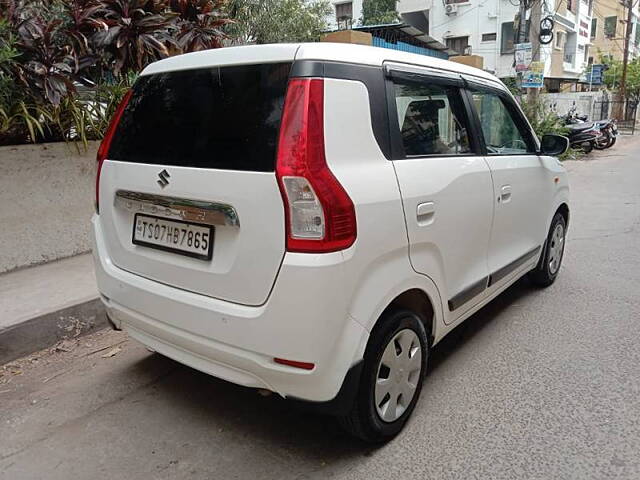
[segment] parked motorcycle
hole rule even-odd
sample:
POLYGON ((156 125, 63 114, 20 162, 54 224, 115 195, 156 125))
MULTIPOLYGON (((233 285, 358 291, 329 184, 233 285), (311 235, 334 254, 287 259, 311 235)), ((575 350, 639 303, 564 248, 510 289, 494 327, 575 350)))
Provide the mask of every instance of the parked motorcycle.
POLYGON ((580 124, 567 125, 568 131, 567 135, 572 148, 580 149, 589 154, 596 146, 604 142, 605 138, 601 131, 593 123, 584 123, 580 124))
POLYGON ((581 149, 586 153, 590 153, 594 148, 600 150, 611 147, 615 144, 617 133, 617 127, 614 120, 604 120, 596 122, 588 122, 586 115, 578 115, 574 105, 566 115, 560 117, 569 130, 568 135, 571 147, 581 149))
POLYGON ((610 119, 606 120, 595 122, 598 127, 602 133, 605 138, 594 145, 594 148, 601 150, 612 147, 616 142, 618 134, 618 129, 617 124, 615 119, 610 119))

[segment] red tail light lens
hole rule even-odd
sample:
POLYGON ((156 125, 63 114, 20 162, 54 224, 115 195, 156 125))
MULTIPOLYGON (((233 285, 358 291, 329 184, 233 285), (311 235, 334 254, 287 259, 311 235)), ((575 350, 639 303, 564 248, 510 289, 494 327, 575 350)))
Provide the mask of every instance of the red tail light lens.
POLYGON ((132 95, 132 90, 129 90, 124 96, 117 108, 105 133, 105 135, 97 151, 97 163, 98 161, 96 180, 96 195, 95 204, 96 212, 99 213, 99 192, 100 176, 103 163, 107 156, 115 131, 123 113, 132 95))
POLYGON ((287 250, 294 252, 323 253, 346 249, 354 243, 357 235, 355 209, 349 196, 330 170, 326 162, 324 144, 324 79, 295 78, 289 81, 281 124, 276 169, 276 173, 285 204, 287 243, 287 250))

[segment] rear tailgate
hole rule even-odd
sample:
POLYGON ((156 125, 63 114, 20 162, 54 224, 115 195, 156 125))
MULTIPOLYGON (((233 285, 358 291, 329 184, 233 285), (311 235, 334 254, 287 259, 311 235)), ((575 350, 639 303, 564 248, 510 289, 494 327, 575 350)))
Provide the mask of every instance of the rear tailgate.
POLYGON ((283 203, 274 170, 280 120, 292 57, 287 61, 242 65, 218 65, 156 73, 140 77, 118 126, 100 175, 100 218, 107 248, 113 263, 124 270, 182 289, 241 304, 258 305, 265 302, 276 278, 285 250, 285 223, 283 203), (178 242, 174 244, 174 228, 178 231, 178 242))

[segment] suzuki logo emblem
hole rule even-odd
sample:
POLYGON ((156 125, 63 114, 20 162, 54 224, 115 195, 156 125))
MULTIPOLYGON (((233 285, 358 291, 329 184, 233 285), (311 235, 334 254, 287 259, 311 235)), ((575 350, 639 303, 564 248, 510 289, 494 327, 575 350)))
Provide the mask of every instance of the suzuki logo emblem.
POLYGON ((162 188, 165 188, 169 183, 170 174, 165 170, 167 169, 163 169, 158 175, 159 176, 159 180, 157 180, 158 185, 162 188))

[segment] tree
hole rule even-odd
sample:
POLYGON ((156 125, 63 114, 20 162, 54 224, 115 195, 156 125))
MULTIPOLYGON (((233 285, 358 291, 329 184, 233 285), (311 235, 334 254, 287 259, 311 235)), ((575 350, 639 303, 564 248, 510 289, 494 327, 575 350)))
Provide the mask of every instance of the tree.
POLYGON ((229 18, 234 22, 227 25, 226 31, 236 44, 255 43, 260 44, 269 43, 316 41, 320 35, 327 27, 327 17, 332 10, 330 4, 327 0, 230 0, 227 7, 229 18))
MULTIPOLYGON (((636 58, 628 63, 626 85, 626 94, 627 98, 636 103, 640 101, 640 58, 636 58)), ((614 60, 609 58, 607 63, 609 67, 604 76, 605 85, 610 89, 615 90, 619 88, 622 69, 622 62, 618 60, 614 60)))
POLYGON ((362 15, 360 21, 361 25, 365 26, 370 25, 377 25, 395 23, 399 21, 396 6, 397 0, 363 0, 362 15))

